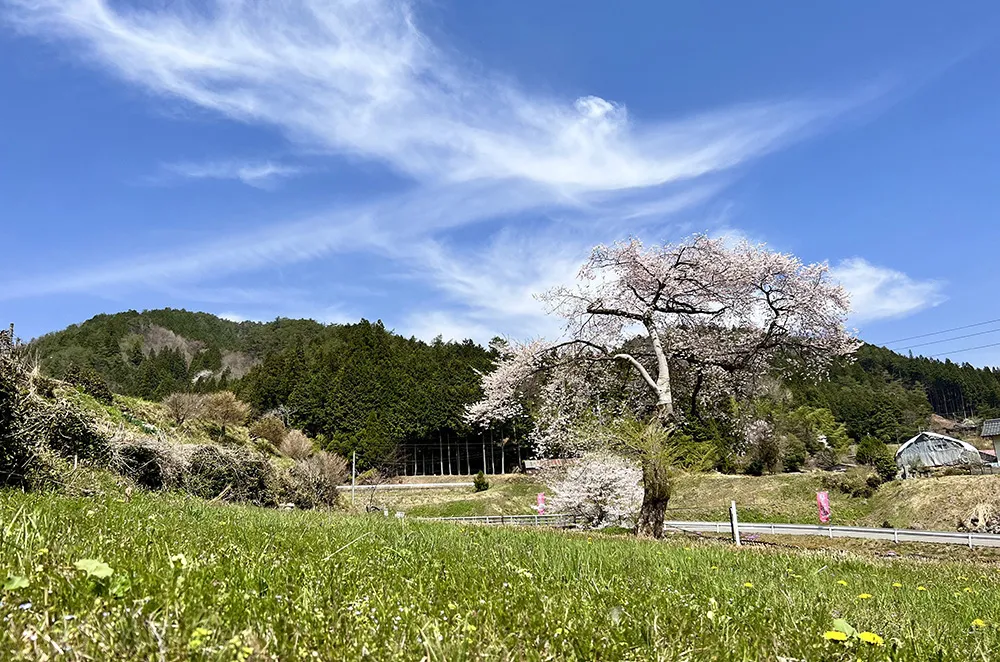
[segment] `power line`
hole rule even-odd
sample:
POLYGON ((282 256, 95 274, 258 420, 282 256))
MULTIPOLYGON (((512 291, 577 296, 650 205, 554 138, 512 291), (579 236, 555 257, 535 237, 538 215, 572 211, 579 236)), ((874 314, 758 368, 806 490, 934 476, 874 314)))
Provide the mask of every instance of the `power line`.
POLYGON ((938 340, 920 343, 901 347, 897 349, 911 349, 919 347, 950 342, 957 340, 996 333, 1000 333, 1000 328, 969 334, 938 340))
POLYGON ((957 350, 950 351, 932 355, 927 358, 936 358, 941 356, 945 356, 953 354, 1000 346, 1000 342, 974 347, 965 348, 957 350))
POLYGON ((896 344, 910 340, 911 340, 934 336, 952 332, 1000 322, 1000 318, 982 322, 946 329, 941 331, 917 335, 882 343, 885 346, 896 344))

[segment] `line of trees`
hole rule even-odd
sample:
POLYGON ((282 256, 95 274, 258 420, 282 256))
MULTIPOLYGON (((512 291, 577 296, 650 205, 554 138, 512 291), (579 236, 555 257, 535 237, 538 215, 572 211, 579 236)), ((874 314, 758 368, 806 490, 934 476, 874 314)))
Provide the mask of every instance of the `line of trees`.
MULTIPOLYGON (((533 434, 540 410, 536 407, 494 422, 472 424, 464 417, 465 407, 481 398, 480 374, 492 371, 504 343, 485 348, 474 343, 425 342, 396 335, 378 322, 325 326, 309 320, 235 323, 203 313, 167 309, 102 315, 31 343, 47 374, 76 383, 97 384, 102 378, 113 391, 157 401, 172 393, 232 390, 260 415, 276 410, 289 426, 301 428, 328 449, 348 457, 356 451, 361 468, 380 466, 399 473, 499 473, 534 455, 533 434), (235 353, 252 369, 237 380, 224 370, 235 353)), ((802 464, 802 446, 808 459, 818 451, 817 438, 834 438, 842 427, 849 442, 869 437, 895 444, 924 428, 931 412, 953 417, 1000 415, 1000 374, 998 370, 899 355, 887 349, 863 345, 851 360, 835 360, 828 375, 819 379, 788 374, 765 393, 736 400, 740 416, 698 407, 706 390, 691 362, 677 361, 670 367, 675 389, 671 400, 691 438, 713 441, 718 450, 717 468, 728 471, 793 470, 802 464), (765 422, 782 442, 747 455, 748 430, 733 421, 748 418, 765 422)), ((615 370, 603 372, 600 396, 606 407, 642 399, 645 386, 622 360, 615 370)), ((639 340, 631 339, 611 351, 628 353, 644 361, 656 351, 639 340)))

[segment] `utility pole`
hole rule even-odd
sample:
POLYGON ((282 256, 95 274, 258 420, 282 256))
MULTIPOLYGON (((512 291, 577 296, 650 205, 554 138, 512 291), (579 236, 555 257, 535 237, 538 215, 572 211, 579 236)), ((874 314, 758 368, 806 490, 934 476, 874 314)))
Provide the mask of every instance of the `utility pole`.
POLYGON ((439 457, 440 471, 440 475, 444 476, 444 461, 443 443, 440 430, 439 431, 439 457))
POLYGON ((352 508, 355 504, 356 475, 356 451, 352 451, 352 485, 351 498, 352 508))

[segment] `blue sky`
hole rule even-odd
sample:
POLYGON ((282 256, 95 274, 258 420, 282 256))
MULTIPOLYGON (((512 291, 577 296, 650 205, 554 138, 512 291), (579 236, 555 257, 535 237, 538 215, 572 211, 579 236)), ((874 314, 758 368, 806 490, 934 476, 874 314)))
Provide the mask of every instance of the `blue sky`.
MULTIPOLYGON (((648 241, 676 240, 697 231, 747 236, 812 261, 827 261, 854 297, 853 324, 865 339, 881 342, 1000 318, 996 302, 1000 152, 1000 4, 983 2, 784 3, 767 7, 754 3, 354 1, 221 2, 70 0, 0 0, 0 202, 5 258, 0 313, 29 338, 105 312, 171 306, 212 312, 236 319, 310 317, 326 322, 379 318, 402 334, 431 338, 553 335, 555 326, 531 295, 572 278, 592 245, 636 235, 648 241)), ((928 354, 944 353, 1000 340, 1000 332, 918 348, 928 354)), ((954 360, 1000 364, 1000 347, 953 354, 954 360)))

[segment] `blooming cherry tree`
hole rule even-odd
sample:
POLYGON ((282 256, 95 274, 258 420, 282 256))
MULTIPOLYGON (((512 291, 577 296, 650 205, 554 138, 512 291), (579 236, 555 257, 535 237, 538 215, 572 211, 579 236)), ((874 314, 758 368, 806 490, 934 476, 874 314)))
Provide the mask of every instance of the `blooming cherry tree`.
MULTIPOLYGON (((653 405, 651 414, 672 434, 680 417, 675 402, 675 369, 690 375, 691 409, 717 402, 720 394, 752 390, 760 377, 773 372, 803 371, 821 374, 835 357, 855 351, 857 342, 844 328, 849 302, 846 292, 830 279, 827 264, 805 264, 792 255, 772 251, 762 245, 696 235, 681 243, 645 246, 637 239, 595 248, 575 284, 555 288, 539 296, 552 313, 564 318, 564 339, 551 344, 541 340, 507 346, 494 371, 483 378, 484 398, 468 409, 468 420, 484 424, 520 413, 526 386, 531 384, 540 403, 540 427, 548 439, 561 437, 560 450, 571 451, 572 423, 582 415, 601 415, 598 397, 612 375, 624 365, 638 377, 653 405)), ((669 495, 669 473, 656 458, 662 454, 640 449, 645 494, 638 526, 641 532, 659 536, 669 495)), ((638 405, 632 415, 644 416, 638 405)))
POLYGON ((604 452, 593 452, 586 454, 567 468, 559 478, 549 484, 554 493, 553 506, 558 511, 574 515, 593 528, 602 528, 608 526, 632 526, 642 501, 643 490, 641 486, 642 474, 638 465, 619 456, 604 452))

